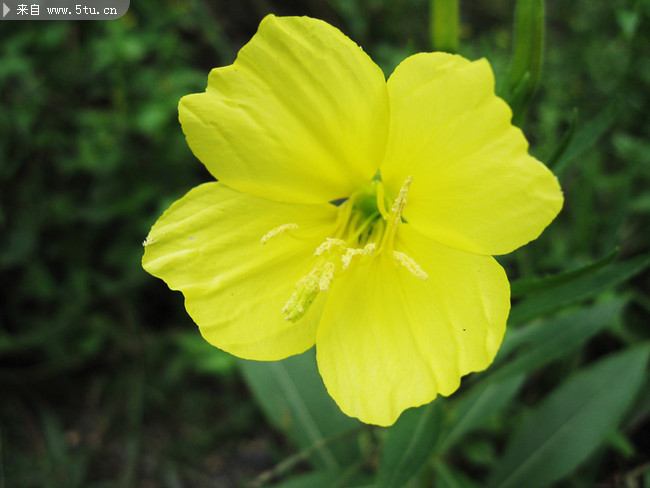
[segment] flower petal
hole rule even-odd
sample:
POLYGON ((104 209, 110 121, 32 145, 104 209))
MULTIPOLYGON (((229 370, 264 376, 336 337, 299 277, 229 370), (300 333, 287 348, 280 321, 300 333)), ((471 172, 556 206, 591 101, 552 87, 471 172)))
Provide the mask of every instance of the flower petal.
POLYGON ((509 309, 509 285, 503 270, 493 258, 446 247, 421 236, 407 224, 403 224, 398 231, 396 247, 416 261, 430 277, 424 282, 404 267, 396 267, 391 257, 384 252, 364 266, 360 265, 336 279, 330 292, 316 339, 319 369, 330 394, 346 414, 360 418, 364 422, 382 425, 391 425, 404 409, 430 402, 437 394, 449 395, 458 388, 461 376, 473 371, 483 370, 491 363, 501 342, 509 309))
POLYGON ((171 289, 183 291, 187 312, 198 325, 204 337, 213 345, 244 358, 262 360, 276 360, 302 352, 313 345, 323 299, 318 297, 301 320, 295 323, 283 319, 282 309, 291 296, 296 282, 312 269, 314 251, 332 229, 336 216, 334 205, 304 205, 280 203, 236 192, 217 182, 196 187, 169 208, 153 227, 145 243, 143 266, 149 273, 163 279, 171 289), (262 246, 260 239, 272 229, 288 223, 297 224, 286 232, 279 233, 262 246))
POLYGON ((388 81, 391 115, 391 122, 386 156, 381 168, 382 176, 388 188, 396 193, 409 175, 413 177, 404 214, 405 219, 426 236, 449 246, 481 254, 505 254, 536 238, 558 213, 562 206, 563 198, 557 179, 544 165, 528 154, 528 143, 520 130, 511 125, 511 112, 506 103, 494 94, 494 78, 487 60, 471 62, 459 56, 441 53, 412 55, 399 65, 388 81))
POLYGON ((215 177, 233 189, 281 201, 320 203, 348 196, 354 188, 370 180, 377 171, 385 148, 388 124, 388 99, 384 74, 359 47, 337 29, 322 21, 305 17, 277 17, 270 15, 262 20, 258 31, 248 44, 243 47, 233 65, 215 69, 210 73, 207 92, 185 96, 179 104, 180 120, 190 148, 215 177))

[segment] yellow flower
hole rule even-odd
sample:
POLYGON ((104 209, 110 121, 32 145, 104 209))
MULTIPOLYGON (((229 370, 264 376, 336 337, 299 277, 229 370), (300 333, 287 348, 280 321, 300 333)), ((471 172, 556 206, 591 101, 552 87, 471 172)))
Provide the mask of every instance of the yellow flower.
POLYGON ((426 52, 406 58, 387 80, 362 49, 328 23, 305 17, 278 18, 269 14, 232 65, 211 71, 206 92, 183 97, 179 106, 181 124, 191 150, 219 181, 200 185, 171 206, 155 224, 145 242, 144 269, 184 294, 187 310, 208 342, 239 357, 258 360, 278 360, 316 346, 318 366, 326 387, 344 413, 378 425, 391 425, 404 409, 430 402, 437 394, 448 395, 457 389, 462 375, 487 368, 501 343, 509 308, 509 286, 505 273, 490 255, 507 253, 537 237, 559 212, 563 199, 557 180, 543 164, 527 154, 527 140, 511 122, 511 110, 495 95, 493 74, 487 60, 471 62, 459 56, 426 52))

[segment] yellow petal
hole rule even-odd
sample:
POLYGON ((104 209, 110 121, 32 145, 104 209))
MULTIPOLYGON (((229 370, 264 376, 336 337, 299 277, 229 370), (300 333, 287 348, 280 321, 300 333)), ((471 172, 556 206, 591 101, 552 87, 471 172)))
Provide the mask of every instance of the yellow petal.
POLYGON ((397 267, 389 255, 382 253, 365 266, 354 267, 335 281, 324 310, 316 341, 319 369, 330 394, 345 413, 372 424, 389 425, 407 408, 430 402, 438 394, 449 395, 458 388, 461 376, 473 371, 483 370, 491 363, 501 342, 509 309, 509 285, 503 270, 492 257, 473 254, 443 246, 421 236, 406 223, 398 231, 396 248, 407 255, 429 275, 426 282, 403 266, 397 267))
POLYGON ((184 96, 179 105, 180 120, 190 148, 215 177, 233 189, 276 200, 313 203, 330 201, 349 195, 353 189, 370 180, 377 171, 385 147, 388 122, 388 99, 384 74, 359 47, 337 29, 322 21, 305 17, 277 17, 270 15, 263 19, 257 32, 248 44, 243 47, 233 65, 215 69, 210 74, 206 93, 184 96))
POLYGON ((413 176, 404 215, 405 219, 426 236, 449 246, 481 254, 501 254, 509 252, 536 238, 558 213, 562 206, 563 198, 557 179, 544 165, 528 154, 528 143, 520 130, 511 125, 511 112, 506 103, 494 94, 494 78, 487 60, 471 62, 459 56, 439 53, 413 55, 398 66, 388 82, 391 117, 386 157, 380 169, 388 189, 396 193, 407 176, 413 176))
POLYGON ((300 321, 294 323, 283 319, 282 309, 290 297, 297 281, 312 269, 314 251, 332 229, 336 216, 336 208, 330 204, 314 205, 280 203, 240 193, 216 182, 200 185, 173 204, 155 224, 146 240, 143 267, 151 274, 163 279, 171 289, 183 291, 187 311, 210 343, 240 357, 261 360, 276 360, 302 352, 313 345, 323 299, 318 297, 300 321), (260 241, 266 234, 268 241, 263 245, 260 241), (274 237, 268 238, 272 229, 276 229, 274 237))

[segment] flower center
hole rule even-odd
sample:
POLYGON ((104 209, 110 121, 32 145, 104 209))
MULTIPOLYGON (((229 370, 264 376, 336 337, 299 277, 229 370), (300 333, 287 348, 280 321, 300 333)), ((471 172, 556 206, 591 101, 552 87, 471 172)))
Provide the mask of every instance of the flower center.
MULTIPOLYGON (((394 243, 397 227, 402 221, 402 214, 411 180, 410 175, 406 180, 389 210, 390 201, 385 194, 383 183, 377 179, 355 192, 339 206, 339 211, 333 236, 328 238, 315 250, 314 257, 317 261, 311 271, 297 282, 293 292, 282 311, 285 319, 294 322, 303 317, 319 292, 328 290, 331 283, 339 275, 348 271, 351 267, 368 261, 381 253, 387 253, 391 256, 395 265, 404 267, 417 277, 423 280, 428 279, 428 275, 414 260, 404 253, 394 250, 394 243)), ((271 230, 260 241, 265 244, 273 237, 298 227, 296 223, 288 223, 271 230)))

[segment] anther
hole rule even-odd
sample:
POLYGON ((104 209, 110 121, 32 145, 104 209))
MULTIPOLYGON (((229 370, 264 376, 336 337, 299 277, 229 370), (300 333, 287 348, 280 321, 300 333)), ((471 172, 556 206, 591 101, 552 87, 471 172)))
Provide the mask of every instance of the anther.
POLYGON ((393 258, 395 263, 399 265, 403 266, 415 276, 425 282, 428 278, 428 274, 421 268, 419 264, 410 257, 404 253, 397 251, 393 251, 393 258))
POLYGON ((361 253, 361 249, 349 248, 348 249, 346 253, 346 254, 341 257, 342 262, 343 266, 342 265, 343 269, 348 269, 351 263, 353 256, 354 256, 361 253))
POLYGON ((375 241, 370 243, 366 244, 362 250, 362 255, 366 255, 371 256, 375 253, 376 249, 376 245, 375 241))
POLYGON ((348 248, 346 254, 341 257, 343 269, 349 269, 351 263, 354 256, 359 256, 363 255, 367 256, 371 256, 375 253, 376 249, 376 243, 372 242, 365 245, 363 249, 357 248, 348 248))
POLYGON ((327 291, 334 278, 336 267, 334 263, 330 261, 314 267, 311 272, 298 281, 291 296, 285 305, 282 311, 285 319, 294 322, 303 317, 320 291, 327 291))
POLYGON ((260 241, 262 245, 266 244, 269 240, 278 235, 287 232, 287 231, 297 229, 298 225, 294 223, 288 223, 277 227, 273 229, 263 236, 260 241))
POLYGON ((285 320, 295 322, 305 315, 309 307, 319 292, 319 281, 314 272, 310 273, 297 282, 296 286, 290 298, 282 310, 285 320))
POLYGON ((407 196, 412 179, 412 176, 408 176, 401 188, 398 195, 391 208, 390 216, 391 220, 388 223, 389 227, 384 234, 381 244, 381 248, 386 248, 390 251, 392 251, 394 238, 397 227, 401 222, 401 214, 407 202, 406 196, 407 196))
POLYGON ((331 238, 327 238, 316 250, 314 254, 314 258, 320 256, 326 253, 330 254, 334 248, 346 249, 346 244, 344 240, 331 238))
POLYGON ((391 211, 393 215, 395 225, 399 222, 403 209, 407 202, 406 197, 409 190, 410 184, 412 180, 412 176, 409 176, 405 181, 400 190, 398 196, 395 200, 392 206, 391 211))
POLYGON ((327 291, 334 277, 335 267, 334 263, 330 262, 326 262, 324 266, 318 283, 319 289, 321 291, 327 291))

